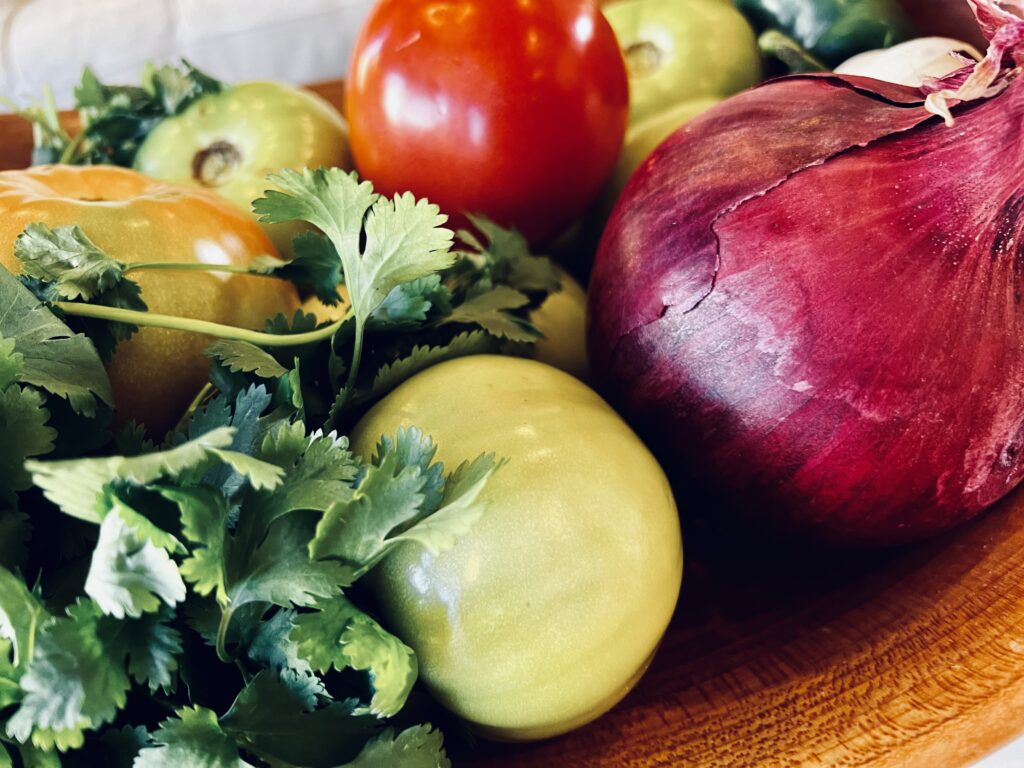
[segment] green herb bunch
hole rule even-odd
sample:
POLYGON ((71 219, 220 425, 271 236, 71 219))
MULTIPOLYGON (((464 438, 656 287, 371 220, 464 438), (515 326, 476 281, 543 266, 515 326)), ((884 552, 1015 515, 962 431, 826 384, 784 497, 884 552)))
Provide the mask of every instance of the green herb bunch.
POLYGON ((475 219, 484 241, 460 232, 460 249, 437 207, 408 195, 384 199, 351 173, 323 170, 282 173, 255 207, 265 221, 305 221, 317 229, 299 237, 293 262, 265 258, 248 269, 269 279, 290 279, 329 303, 342 301, 338 285, 344 284, 347 310, 339 321, 320 325, 310 314, 276 318, 261 332, 148 313, 132 271, 193 266, 119 262, 102 252, 80 228, 28 227, 15 246, 25 274, 19 279, 0 269, 0 360, 0 695, 0 766, 73 766, 446 766, 441 734, 407 706, 417 675, 415 653, 372 618, 353 586, 396 546, 419 546, 435 553, 453 545, 486 510, 480 494, 503 461, 485 454, 451 469, 436 462, 433 441, 413 427, 383 436, 369 461, 352 454, 342 431, 372 402, 418 371, 444 359, 482 351, 523 352, 538 335, 527 315, 559 283, 551 263, 530 254, 522 237, 475 219), (109 428, 114 401, 102 361, 141 325, 214 335, 211 383, 171 434, 153 439, 139 427, 109 428))

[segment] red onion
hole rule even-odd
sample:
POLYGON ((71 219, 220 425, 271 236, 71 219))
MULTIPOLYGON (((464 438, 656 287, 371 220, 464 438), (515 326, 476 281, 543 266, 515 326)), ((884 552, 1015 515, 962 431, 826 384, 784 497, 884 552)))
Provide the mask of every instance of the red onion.
POLYGON ((591 280, 589 342, 591 361, 599 380, 684 483, 699 482, 713 490, 715 500, 777 525, 848 545, 881 545, 916 539, 968 519, 1009 492, 1024 476, 1024 82, 1024 23, 991 0, 969 0, 991 44, 986 60, 918 90, 858 77, 798 76, 776 80, 725 101, 669 138, 632 177, 608 223, 591 280))

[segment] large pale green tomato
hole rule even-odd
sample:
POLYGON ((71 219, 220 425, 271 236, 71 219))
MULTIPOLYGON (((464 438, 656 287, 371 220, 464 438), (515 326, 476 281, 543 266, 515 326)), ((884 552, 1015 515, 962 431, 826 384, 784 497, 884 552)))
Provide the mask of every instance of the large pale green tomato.
POLYGON ((637 124, 679 103, 707 97, 722 98, 740 91, 760 81, 762 74, 761 58, 754 31, 744 17, 729 4, 720 0, 618 0, 603 7, 604 13, 613 28, 626 60, 630 86, 630 124, 637 124))
POLYGON ((352 435, 354 450, 367 457, 382 434, 393 434, 400 425, 416 425, 433 437, 448 471, 486 451, 509 459, 483 491, 488 508, 481 520, 452 549, 435 556, 416 545, 403 545, 371 573, 370 583, 380 599, 388 626, 416 651, 423 681, 440 702, 490 737, 512 740, 544 738, 571 730, 603 714, 625 695, 645 671, 674 611, 682 577, 682 552, 679 522, 670 487, 657 462, 628 426, 596 393, 570 375, 536 361, 496 356, 474 356, 437 365, 395 389, 360 421, 352 435))
MULTIPOLYGON (((203 97, 178 116, 166 119, 153 130, 136 155, 135 168, 154 179, 212 189, 248 212, 254 199, 261 197, 269 187, 267 176, 284 168, 352 167, 346 123, 338 111, 316 94, 281 83, 260 81, 240 84, 219 93, 203 97)), ((300 229, 300 225, 276 224, 264 227, 280 253, 291 253, 291 239, 300 229)))

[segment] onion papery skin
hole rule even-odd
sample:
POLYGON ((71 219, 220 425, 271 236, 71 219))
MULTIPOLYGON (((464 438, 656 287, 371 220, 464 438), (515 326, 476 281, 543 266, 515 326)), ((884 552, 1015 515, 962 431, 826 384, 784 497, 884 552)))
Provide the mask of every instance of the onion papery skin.
POLYGON ((588 344, 597 382, 660 453, 684 493, 695 483, 709 491, 713 503, 785 531, 849 547, 889 545, 919 539, 963 522, 1000 499, 1022 480, 1024 427, 1024 81, 1017 80, 996 97, 955 107, 953 128, 924 110, 921 91, 861 78, 828 75, 784 78, 740 94, 712 109, 669 138, 632 177, 610 218, 599 249, 590 286, 588 344))

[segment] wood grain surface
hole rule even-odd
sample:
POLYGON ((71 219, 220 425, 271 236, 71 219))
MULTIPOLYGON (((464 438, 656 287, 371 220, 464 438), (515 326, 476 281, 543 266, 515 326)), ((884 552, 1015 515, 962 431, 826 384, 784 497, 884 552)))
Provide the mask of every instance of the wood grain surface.
MULTIPOLYGON (((658 656, 638 686, 611 714, 566 737, 530 746, 484 745, 457 758, 457 766, 509 768, 645 768, 687 766, 706 768, 961 768, 1024 731, 1024 494, 1018 492, 983 517, 938 540, 915 548, 873 555, 841 555, 787 550, 783 544, 744 540, 742 531, 687 517, 687 563, 682 600, 658 656)), ((962 0, 905 0, 922 29, 965 37, 962 0)), ((0 116, 0 169, 26 165, 32 137, 26 125, 17 119, 0 116)), ((333 82, 313 88, 340 105, 342 84, 333 82)))

